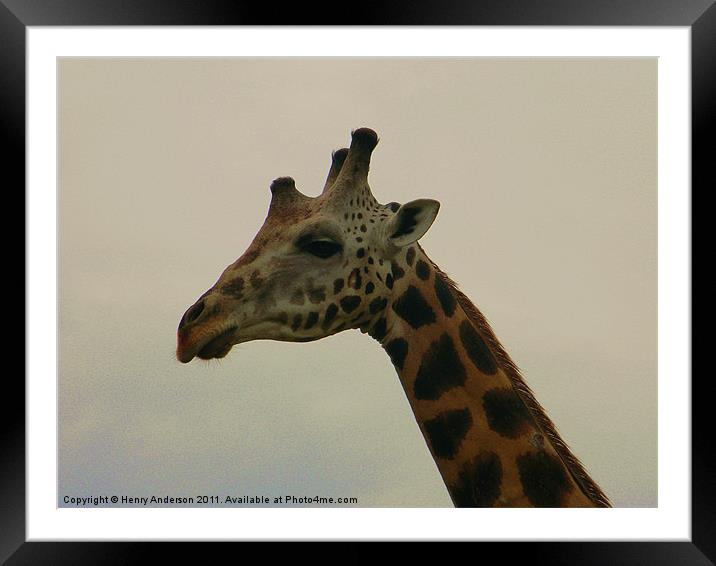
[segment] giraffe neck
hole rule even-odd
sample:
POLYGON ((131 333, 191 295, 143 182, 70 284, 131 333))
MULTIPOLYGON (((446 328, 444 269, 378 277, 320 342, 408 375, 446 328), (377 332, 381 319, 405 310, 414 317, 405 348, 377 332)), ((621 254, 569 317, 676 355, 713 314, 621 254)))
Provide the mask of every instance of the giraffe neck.
POLYGON ((372 322, 368 331, 384 347, 396 369, 418 424, 455 505, 459 507, 507 506, 512 507, 577 507, 608 506, 609 502, 566 447, 478 310, 428 258, 417 244, 400 253, 393 263, 393 298, 380 318, 372 322))

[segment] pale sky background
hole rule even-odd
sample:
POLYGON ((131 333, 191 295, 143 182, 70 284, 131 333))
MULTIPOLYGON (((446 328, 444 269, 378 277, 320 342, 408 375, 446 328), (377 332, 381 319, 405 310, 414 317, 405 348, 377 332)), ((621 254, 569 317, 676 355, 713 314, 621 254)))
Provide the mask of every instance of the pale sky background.
POLYGON ((368 125, 382 138, 373 156, 369 184, 382 203, 428 197, 443 203, 436 222, 421 242, 427 252, 484 312, 564 438, 617 507, 657 506, 657 59, 96 59, 59 60, 59 506, 64 495, 197 496, 279 495, 357 497, 359 506, 451 506, 450 499, 418 428, 392 365, 378 343, 354 330, 307 345, 265 341, 237 345, 225 360, 184 365, 175 360, 176 327, 183 313, 247 247, 267 214, 271 179, 289 174, 309 196, 321 192, 332 150, 349 144, 351 129, 368 125))

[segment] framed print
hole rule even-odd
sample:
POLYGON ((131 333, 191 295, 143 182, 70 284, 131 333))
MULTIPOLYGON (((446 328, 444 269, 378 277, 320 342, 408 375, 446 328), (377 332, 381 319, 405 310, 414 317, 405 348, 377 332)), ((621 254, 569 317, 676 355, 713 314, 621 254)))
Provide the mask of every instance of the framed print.
POLYGON ((348 541, 354 558, 371 548, 357 541, 491 541, 512 555, 539 552, 555 563, 710 563, 715 553, 708 534, 714 511, 701 408, 710 386, 691 378, 691 183, 707 183, 705 148, 716 13, 709 2, 609 8, 590 4, 589 11, 479 9, 358 11, 354 20, 315 24, 309 11, 283 21, 221 5, 186 8, 148 2, 130 13, 79 2, 30 6, 4 2, 4 125, 14 145, 8 163, 26 189, 26 396, 7 417, 3 557, 8 563, 130 561, 160 549, 141 541, 348 541))

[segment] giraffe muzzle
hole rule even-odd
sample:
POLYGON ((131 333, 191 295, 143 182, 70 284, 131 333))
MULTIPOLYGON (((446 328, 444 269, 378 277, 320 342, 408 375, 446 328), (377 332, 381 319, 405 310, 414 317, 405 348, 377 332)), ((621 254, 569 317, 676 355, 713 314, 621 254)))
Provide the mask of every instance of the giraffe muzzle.
POLYGON ((195 356, 205 360, 224 357, 231 349, 233 339, 238 328, 235 324, 220 330, 225 324, 221 324, 218 320, 221 309, 219 304, 203 296, 192 306, 186 311, 181 320, 177 332, 177 343, 176 358, 183 363, 189 363, 195 356))

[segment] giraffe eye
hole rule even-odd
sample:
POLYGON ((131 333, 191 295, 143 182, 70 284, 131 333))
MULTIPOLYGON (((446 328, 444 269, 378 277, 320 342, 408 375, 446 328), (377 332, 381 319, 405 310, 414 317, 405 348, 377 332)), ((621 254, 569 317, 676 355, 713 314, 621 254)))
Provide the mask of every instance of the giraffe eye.
POLYGON ((320 258, 329 258, 342 250, 342 246, 339 244, 329 240, 315 240, 305 244, 302 248, 302 250, 320 258))

